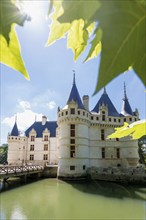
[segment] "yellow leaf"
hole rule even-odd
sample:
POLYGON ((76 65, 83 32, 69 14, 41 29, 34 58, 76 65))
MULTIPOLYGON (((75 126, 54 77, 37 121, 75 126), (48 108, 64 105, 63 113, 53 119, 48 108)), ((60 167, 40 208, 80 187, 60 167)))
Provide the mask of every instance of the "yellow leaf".
POLYGON ((133 138, 134 139, 138 139, 145 135, 146 135, 146 120, 141 120, 136 122, 135 122, 129 125, 128 123, 124 123, 124 126, 115 129, 116 131, 112 134, 107 137, 109 138, 120 138, 131 135, 133 138))
POLYGON ((0 62, 12 68, 17 71, 21 72, 24 76, 25 78, 29 80, 29 76, 24 64, 23 60, 21 56, 20 47, 16 32, 15 31, 14 24, 11 29, 11 31, 9 35, 10 37, 10 39, 9 46, 6 40, 3 36, 4 35, 0 35, 0 44, 1 48, 0 53, 1 51, 0 58, 0 62))

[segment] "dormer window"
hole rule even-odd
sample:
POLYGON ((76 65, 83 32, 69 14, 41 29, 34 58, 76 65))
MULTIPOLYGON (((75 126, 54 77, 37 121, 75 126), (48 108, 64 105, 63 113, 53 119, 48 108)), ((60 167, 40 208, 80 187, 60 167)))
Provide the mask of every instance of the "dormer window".
POLYGON ((102 121, 105 121, 105 111, 102 111, 102 121))
POLYGON ((35 141, 35 136, 31 136, 30 139, 31 141, 35 141))
POLYGON ((75 114, 75 108, 71 108, 70 110, 70 114, 75 114))

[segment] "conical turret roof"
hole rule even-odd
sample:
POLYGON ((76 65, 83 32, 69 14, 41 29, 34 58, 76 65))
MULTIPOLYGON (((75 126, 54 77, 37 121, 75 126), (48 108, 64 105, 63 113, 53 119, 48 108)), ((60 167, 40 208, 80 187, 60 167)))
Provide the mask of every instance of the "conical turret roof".
POLYGON ((126 90, 126 86, 124 82, 124 96, 122 104, 121 113, 121 114, 125 116, 132 115, 133 115, 133 113, 130 105, 127 97, 126 90))
POLYGON ((105 88, 104 87, 104 91, 102 95, 101 96, 101 97, 92 111, 93 112, 97 112, 98 114, 100 106, 104 104, 106 107, 107 105, 108 111, 108 115, 111 116, 119 116, 119 114, 116 109, 109 97, 107 93, 105 88))
POLYGON ((19 134, 19 133, 16 121, 15 122, 15 123, 11 132, 11 136, 18 136, 19 134))
POLYGON ((78 108, 83 109, 84 109, 84 106, 80 97, 78 90, 76 86, 75 79, 75 75, 74 73, 73 82, 72 88, 67 102, 67 104, 68 104, 73 101, 75 101, 77 103, 78 107, 78 108))

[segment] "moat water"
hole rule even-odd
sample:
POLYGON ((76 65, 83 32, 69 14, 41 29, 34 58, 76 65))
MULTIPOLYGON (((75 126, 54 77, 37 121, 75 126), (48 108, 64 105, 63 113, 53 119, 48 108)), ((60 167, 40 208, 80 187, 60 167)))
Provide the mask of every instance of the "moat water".
POLYGON ((108 183, 99 181, 95 181, 86 183, 67 183, 60 180, 54 179, 45 179, 24 185, 19 185, 16 187, 8 187, 7 190, 1 192, 0 197, 0 220, 55 220, 70 220, 74 219, 85 220, 107 220, 146 220, 146 187, 138 186, 124 186, 114 183, 108 183))

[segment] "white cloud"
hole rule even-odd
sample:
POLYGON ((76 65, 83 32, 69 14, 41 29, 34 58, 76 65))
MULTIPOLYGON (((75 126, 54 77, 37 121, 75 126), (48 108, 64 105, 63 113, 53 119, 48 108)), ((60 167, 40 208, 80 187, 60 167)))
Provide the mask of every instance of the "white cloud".
MULTIPOLYGON (((37 121, 41 121, 42 119, 43 114, 39 114, 29 109, 27 109, 22 112, 17 113, 17 121, 18 129, 22 131, 26 130, 30 125, 34 123, 35 119, 35 117, 37 121)), ((10 127, 11 129, 13 126, 15 121, 15 117, 16 117, 14 114, 13 116, 4 118, 2 122, 4 124, 10 127)))
POLYGON ((49 101, 51 102, 47 103, 47 107, 51 110, 55 108, 56 107, 56 103, 53 101, 49 101))
POLYGON ((31 106, 29 102, 27 101, 22 101, 24 100, 20 101, 22 100, 17 100, 19 101, 18 108, 23 110, 30 109, 31 109, 31 106))
POLYGON ((31 102, 31 106, 35 108, 44 109, 46 110, 46 106, 48 108, 49 106, 49 109, 52 109, 56 107, 56 105, 55 101, 58 100, 59 95, 54 91, 50 90, 46 90, 45 92, 39 95, 36 96, 38 97, 34 97, 31 102), (51 100, 56 100, 54 101, 49 101, 51 100))

